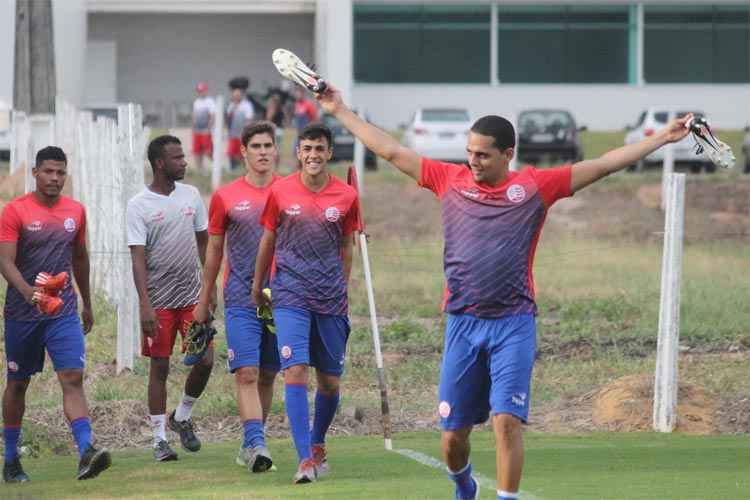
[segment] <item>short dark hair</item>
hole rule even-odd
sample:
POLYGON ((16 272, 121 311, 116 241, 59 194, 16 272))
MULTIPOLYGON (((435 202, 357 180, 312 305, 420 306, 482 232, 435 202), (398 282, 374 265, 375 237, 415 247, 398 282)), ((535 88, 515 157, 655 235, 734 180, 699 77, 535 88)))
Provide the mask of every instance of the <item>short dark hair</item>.
POLYGON ((270 135, 274 144, 275 144, 275 126, 272 122, 264 120, 260 120, 251 123, 244 128, 241 135, 241 144, 246 147, 252 137, 258 134, 266 133, 270 135))
POLYGON ((514 147, 516 143, 515 138, 515 131, 513 126, 510 121, 502 117, 494 115, 488 115, 478 119, 471 127, 471 132, 486 136, 494 137, 494 146, 501 150, 514 147))
POLYGON ((44 160, 62 161, 67 167, 67 159, 66 155, 62 149, 56 146, 48 146, 39 150, 36 155, 35 167, 39 167, 44 160))
POLYGON ((147 154, 149 162, 154 169, 155 167, 155 163, 157 159, 163 159, 164 151, 165 146, 169 144, 176 144, 181 145, 181 141, 177 137, 170 135, 162 135, 153 139, 148 146, 147 154))
POLYGON ((314 140, 325 136, 329 148, 333 146, 332 133, 329 127, 322 123, 317 122, 309 124, 302 129, 298 136, 298 142, 305 139, 310 140, 314 140))

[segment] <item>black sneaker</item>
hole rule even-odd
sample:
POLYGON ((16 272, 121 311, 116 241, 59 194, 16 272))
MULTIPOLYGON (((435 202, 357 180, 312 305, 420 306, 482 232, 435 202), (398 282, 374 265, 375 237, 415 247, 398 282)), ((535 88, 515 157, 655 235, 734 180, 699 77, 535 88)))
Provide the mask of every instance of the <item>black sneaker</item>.
POLYGON ((174 461, 178 460, 178 456, 176 452, 170 447, 167 441, 161 440, 154 448, 154 456, 157 462, 174 461))
POLYGON ((191 452, 195 452, 199 451, 201 447, 201 443, 194 432, 194 425, 191 419, 180 422, 175 420, 175 410, 169 415, 168 422, 168 427, 173 431, 179 434, 181 445, 184 449, 191 452))
POLYGON ((84 480, 93 478, 97 476, 102 472, 111 466, 111 457, 109 452, 105 448, 97 449, 93 446, 89 446, 82 457, 79 463, 77 478, 79 480, 84 480))
POLYGON ((6 483, 12 483, 29 482, 29 477, 25 473, 21 465, 20 458, 17 456, 14 460, 4 463, 3 472, 3 481, 6 483))

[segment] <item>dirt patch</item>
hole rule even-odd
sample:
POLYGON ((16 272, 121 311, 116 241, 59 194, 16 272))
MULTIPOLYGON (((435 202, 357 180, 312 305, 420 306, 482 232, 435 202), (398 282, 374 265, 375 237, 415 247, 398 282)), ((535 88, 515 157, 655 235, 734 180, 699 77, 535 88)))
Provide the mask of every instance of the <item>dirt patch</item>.
MULTIPOLYGON (((653 375, 644 374, 624 377, 616 380, 599 390, 593 399, 592 418, 594 424, 610 431, 648 431, 652 429, 652 413, 654 389, 653 375)), ((716 411, 716 400, 704 389, 698 386, 681 382, 678 395, 677 420, 676 431, 691 434, 710 434, 718 431, 714 418, 716 411)))

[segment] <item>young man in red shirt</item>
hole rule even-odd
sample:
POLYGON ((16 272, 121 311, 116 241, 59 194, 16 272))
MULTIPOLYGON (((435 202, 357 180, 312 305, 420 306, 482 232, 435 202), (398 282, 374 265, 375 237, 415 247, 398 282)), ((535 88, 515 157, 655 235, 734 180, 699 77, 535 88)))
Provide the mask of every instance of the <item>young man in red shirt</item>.
POLYGON ((62 388, 64 413, 69 422, 81 457, 77 479, 87 479, 95 477, 110 466, 111 458, 107 450, 92 447, 91 426, 82 382, 85 363, 85 335, 91 331, 94 322, 89 285, 89 259, 86 246, 86 218, 84 206, 61 194, 67 175, 67 157, 59 147, 49 146, 37 152, 33 173, 36 183, 36 190, 15 199, 4 207, 0 224, 0 271, 8 283, 5 305, 5 350, 7 365, 7 383, 3 396, 3 432, 5 444, 5 459, 2 477, 6 483, 29 481, 22 468, 17 448, 25 406, 25 395, 32 375, 43 370, 45 349, 50 357, 62 388), (72 271, 84 305, 80 320, 77 314, 77 298, 70 277, 72 271), (60 308, 56 311, 46 308, 47 292, 54 294, 60 308), (37 277, 42 272, 54 277, 43 285, 37 277), (52 290, 47 290, 54 281, 58 281, 52 290))
POLYGON ((274 257, 276 270, 271 283, 274 321, 276 326, 278 348, 284 373, 286 410, 299 461, 298 470, 294 477, 294 483, 309 483, 328 472, 325 443, 325 435, 335 415, 339 400, 340 379, 343 373, 346 345, 350 329, 348 318, 348 280, 352 264, 353 232, 358 229, 358 198, 356 190, 328 172, 327 165, 332 155, 332 135, 330 129, 321 124, 309 124, 299 135, 298 159, 302 170, 273 183, 260 221, 265 228, 257 255, 252 295, 256 304, 268 303, 262 293, 262 283, 274 257), (316 368, 317 387, 313 426, 310 430, 307 392, 310 365, 316 368))

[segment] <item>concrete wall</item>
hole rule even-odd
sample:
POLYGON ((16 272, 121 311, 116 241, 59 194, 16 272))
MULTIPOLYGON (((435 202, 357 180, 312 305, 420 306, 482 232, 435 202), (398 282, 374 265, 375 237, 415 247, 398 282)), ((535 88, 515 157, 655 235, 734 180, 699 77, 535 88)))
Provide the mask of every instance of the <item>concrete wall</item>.
POLYGON ((314 51, 314 14, 122 14, 96 13, 89 15, 88 39, 93 40, 115 41, 117 48, 117 100, 123 102, 138 102, 147 106, 156 102, 193 101, 195 84, 199 81, 207 81, 211 94, 228 93, 227 82, 232 76, 247 75, 252 79, 252 90, 264 90, 270 84, 276 85, 282 80, 271 60, 272 50, 278 47, 288 48, 304 59, 310 60, 314 51))
POLYGON ((13 97, 14 62, 15 36, 15 0, 2 0, 0 3, 0 68, 4 68, 0 73, 0 102, 4 102, 8 107, 12 107, 13 97))
POLYGON ((523 109, 545 107, 565 108, 572 111, 578 122, 594 130, 622 130, 626 124, 632 124, 644 108, 654 105, 669 105, 682 106, 706 112, 711 122, 720 128, 739 129, 750 123, 750 85, 646 85, 642 87, 623 85, 497 85, 455 85, 355 84, 353 90, 353 104, 367 111, 373 121, 383 128, 394 129, 400 123, 407 122, 416 108, 427 106, 458 106, 467 108, 474 119, 490 113, 511 116, 523 109))

